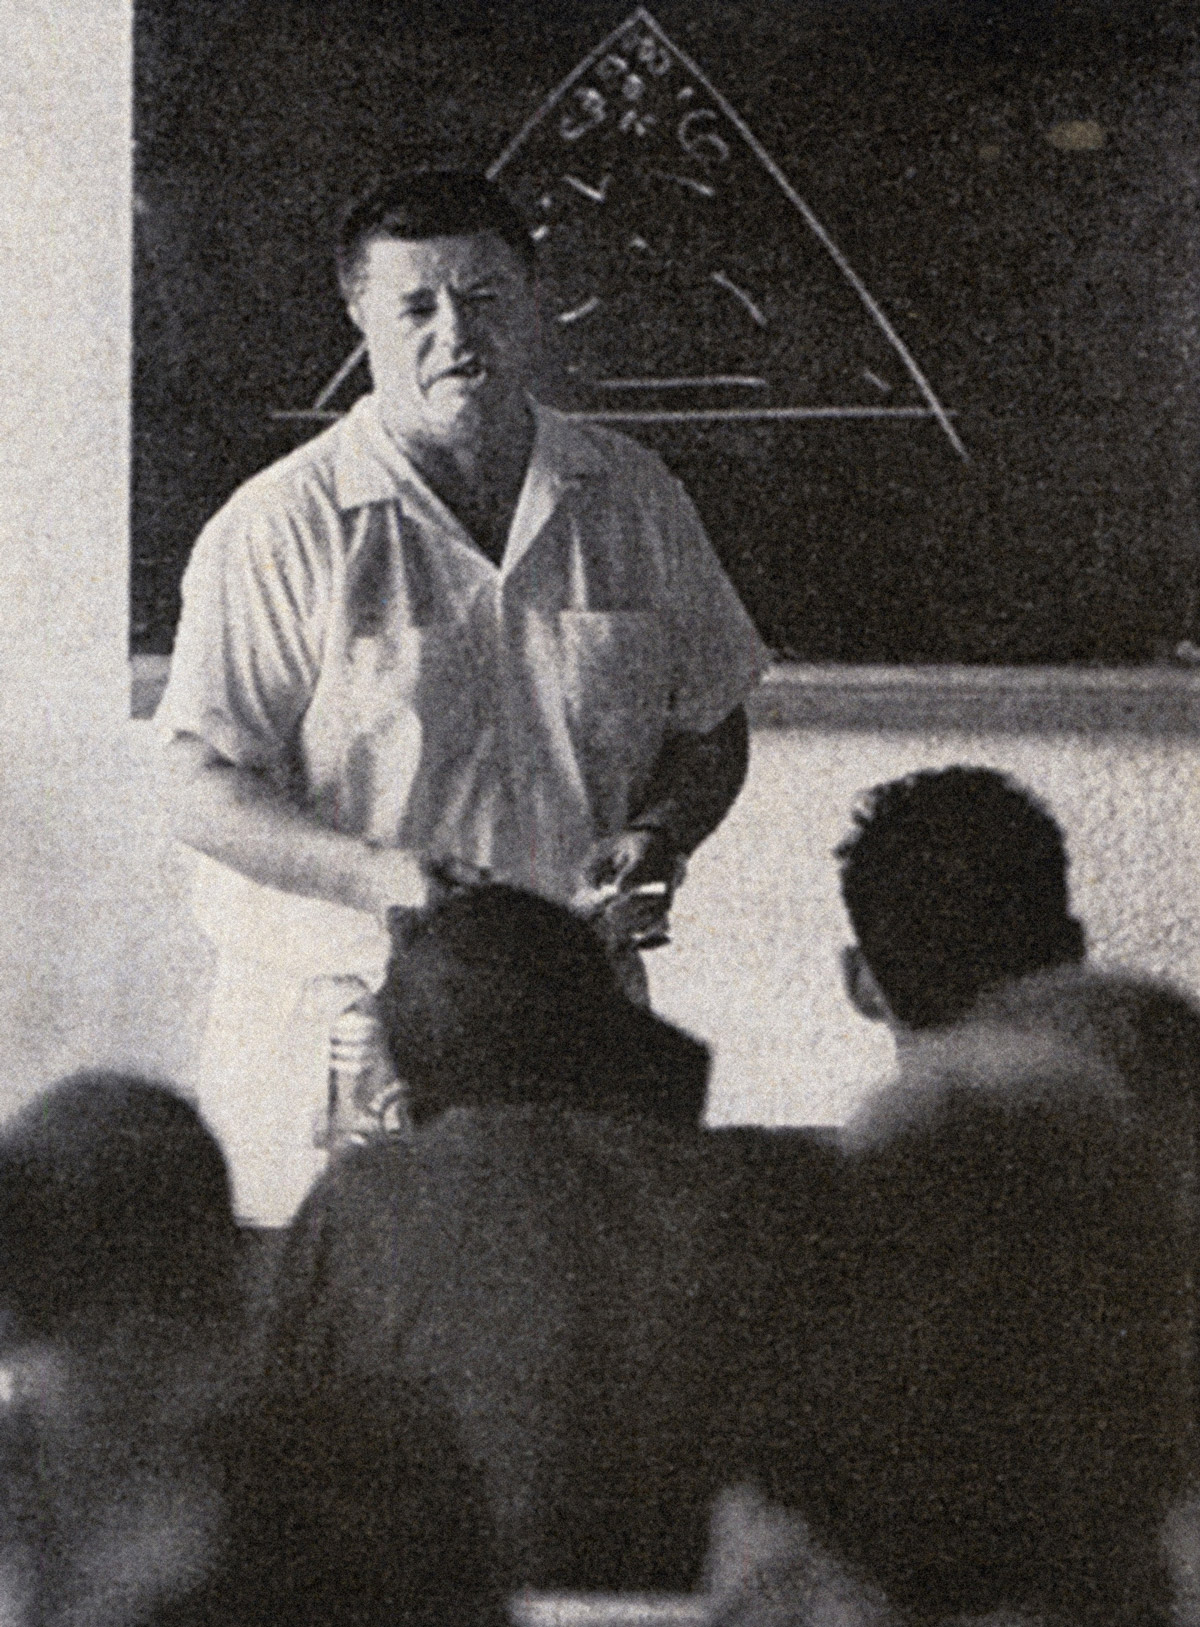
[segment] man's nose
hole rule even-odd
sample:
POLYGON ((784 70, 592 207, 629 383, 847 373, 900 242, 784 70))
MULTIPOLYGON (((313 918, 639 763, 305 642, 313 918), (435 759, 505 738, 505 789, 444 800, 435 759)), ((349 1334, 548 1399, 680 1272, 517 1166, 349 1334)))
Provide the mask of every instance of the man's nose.
POLYGON ((452 351, 472 348, 474 341, 474 326, 471 321, 469 303, 453 290, 445 289, 439 295, 437 311, 437 328, 439 340, 452 351))

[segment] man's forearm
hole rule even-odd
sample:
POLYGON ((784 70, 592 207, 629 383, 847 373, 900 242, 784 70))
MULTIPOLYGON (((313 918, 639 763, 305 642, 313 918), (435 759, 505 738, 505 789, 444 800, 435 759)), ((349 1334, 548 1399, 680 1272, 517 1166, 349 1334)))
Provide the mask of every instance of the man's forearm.
POLYGON ((748 726, 744 708, 738 707, 708 734, 681 733, 670 736, 665 743, 650 778, 643 799, 628 821, 630 827, 660 831, 674 853, 688 855, 719 825, 744 785, 748 763, 748 726))
POLYGON ((396 849, 373 847, 359 837, 328 829, 271 784, 262 773, 227 762, 196 738, 180 736, 166 747, 167 785, 175 837, 254 880, 285 891, 380 914, 391 904, 415 906, 425 901, 425 880, 418 856, 396 849))

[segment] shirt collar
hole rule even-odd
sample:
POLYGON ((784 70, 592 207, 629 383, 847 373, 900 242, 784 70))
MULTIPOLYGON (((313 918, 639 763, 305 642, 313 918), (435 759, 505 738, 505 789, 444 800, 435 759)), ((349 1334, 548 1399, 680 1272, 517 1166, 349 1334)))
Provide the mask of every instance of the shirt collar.
POLYGON ((561 482, 605 473, 606 465, 600 451, 588 434, 564 413, 536 402, 531 402, 535 413, 536 433, 530 467, 537 476, 561 482))
MULTIPOLYGON (((335 501, 343 512, 373 503, 399 500, 412 485, 425 489, 418 471, 382 426, 374 393, 369 393, 358 400, 341 422, 333 469, 335 501)), ((556 488, 573 480, 602 473, 605 466, 598 446, 564 414, 531 400, 535 418, 535 436, 527 485, 535 489, 556 488)))

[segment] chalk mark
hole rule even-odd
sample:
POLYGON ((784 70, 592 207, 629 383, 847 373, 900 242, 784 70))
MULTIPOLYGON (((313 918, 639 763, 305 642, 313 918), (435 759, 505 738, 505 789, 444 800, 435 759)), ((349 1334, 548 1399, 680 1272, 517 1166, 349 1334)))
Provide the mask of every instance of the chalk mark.
POLYGON ((768 326, 768 319, 749 294, 730 279, 724 271, 711 272, 711 280, 731 293, 737 298, 757 325, 764 328, 768 326))
POLYGON ((864 420, 879 419, 905 419, 918 420, 939 417, 933 409, 925 406, 894 407, 876 406, 839 406, 835 407, 801 407, 628 410, 583 410, 566 413, 567 417, 583 421, 672 422, 726 420, 796 420, 829 419, 864 420))
POLYGON ((568 311, 558 313, 557 320, 561 325, 568 325, 580 320, 592 313, 603 303, 598 295, 593 295, 580 305, 568 311))
POLYGON ((869 369, 863 368, 863 376, 866 380, 874 385, 884 394, 891 394, 892 386, 869 369))
MULTIPOLYGON (((538 106, 485 172, 488 180, 494 180, 510 158, 524 142, 529 133, 547 116, 583 76, 608 53, 627 31, 633 22, 645 14, 639 9, 616 27, 589 53, 578 64, 538 106)), ((653 31, 670 49, 675 50, 655 23, 653 31)))
MULTIPOLYGON (((914 417, 933 416, 960 458, 970 462, 970 456, 950 420, 954 415, 943 406, 907 346, 826 229, 734 107, 686 52, 677 47, 645 6, 640 6, 605 36, 537 106, 487 169, 487 178, 495 180, 534 129, 550 114, 571 88, 599 62, 635 24, 641 23, 706 91, 811 230, 898 356, 926 403, 928 408, 828 408, 714 409, 682 415, 689 417, 764 417, 815 418, 914 417)), ((335 419, 341 415, 323 407, 362 359, 366 346, 359 345, 321 392, 313 409, 272 411, 273 419, 335 419)), ((695 88, 687 84, 675 94, 682 103, 695 97, 695 88)), ((547 193, 538 200, 542 209, 549 210, 553 200, 547 193)), ((577 313, 561 313, 559 321, 579 319, 577 313)), ((630 414, 612 413, 600 417, 630 418, 630 414)))
POLYGON ((596 379, 591 381, 596 387, 606 389, 640 389, 651 390, 685 388, 731 387, 766 388, 769 381, 760 377, 744 375, 709 375, 704 376, 661 378, 616 378, 596 379))
POLYGON ((969 454, 950 421, 950 417, 912 355, 886 316, 810 207, 791 184, 784 173, 733 106, 716 88, 691 57, 671 41, 654 17, 640 5, 624 27, 636 19, 650 29, 712 97, 820 241, 894 349, 953 447, 964 461, 970 461, 969 454))
MULTIPOLYGON (((838 406, 834 407, 788 407, 754 408, 583 410, 567 412, 566 417, 581 421, 671 422, 675 421, 815 419, 916 419, 933 418, 937 416, 929 407, 838 406)), ((274 420, 310 420, 334 422, 346 415, 342 411, 327 409, 272 410, 269 416, 274 420)))
POLYGON ((324 408, 343 383, 366 356, 367 350, 366 340, 361 340, 318 395, 314 403, 313 411, 319 411, 324 408))
POLYGON ((565 182, 583 196, 598 204, 606 202, 608 189, 612 182, 613 176, 607 172, 598 186, 591 185, 573 174, 569 173, 563 176, 565 182))
POLYGON ((714 199, 717 195, 716 188, 707 183, 682 175, 657 169, 651 169, 648 173, 654 177, 673 182, 691 190, 701 196, 714 199))

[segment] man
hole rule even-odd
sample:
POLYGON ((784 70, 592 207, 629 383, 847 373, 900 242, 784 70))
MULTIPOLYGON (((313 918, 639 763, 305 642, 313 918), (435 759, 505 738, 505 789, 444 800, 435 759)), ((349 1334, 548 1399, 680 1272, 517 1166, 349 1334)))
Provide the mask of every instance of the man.
POLYGON ((235 874, 208 875, 206 918, 221 951, 200 1097, 231 1153, 239 1211, 251 1219, 285 1220, 320 1163, 309 1142, 323 1069, 310 1063, 306 1084, 279 1031, 307 980, 309 1031, 318 1036, 354 995, 346 975, 377 983, 386 954, 385 909, 422 903, 433 875, 492 876, 594 912, 647 882, 661 888, 649 911, 634 897, 625 926, 654 933, 684 857, 719 823, 745 777, 746 726, 741 704, 764 670, 764 651, 681 488, 646 449, 532 403, 525 390, 535 371, 539 320, 529 236, 498 191, 471 175, 423 174, 380 186, 347 214, 338 245, 339 275, 349 314, 366 341, 375 388, 341 423, 247 483, 204 531, 185 577, 183 616, 160 722, 168 735, 176 834, 235 874))
POLYGON ((699 1580, 711 1500, 727 1475, 730 1401, 741 1327, 722 1312, 740 1276, 727 1260, 726 1235, 739 1174, 699 1129, 707 1051, 623 996, 590 929, 561 906, 504 886, 479 886, 438 902, 406 920, 379 1002, 397 1068, 409 1083, 413 1132, 342 1152, 310 1194, 290 1230, 276 1287, 277 1320, 268 1337, 291 1387, 341 1393, 349 1377, 371 1377, 387 1418, 397 1397, 442 1395, 452 1420, 447 1438, 482 1477, 505 1586, 609 1591, 688 1590, 699 1580))
POLYGON ((566 909, 530 893, 492 883, 462 890, 419 912, 393 911, 394 949, 377 1003, 396 1077, 404 1081, 409 1118, 418 1126, 455 1106, 555 1106, 658 1121, 683 1130, 698 1130, 703 1114, 709 1065, 708 1047, 625 997, 595 933, 566 909))
POLYGON ((797 1385, 791 1438, 782 1428, 774 1497, 799 1509, 825 1544, 880 1587, 906 1620, 918 1623, 1002 1611, 1085 1624, 1137 1623, 1166 1618, 1168 1586, 1159 1541, 1170 1507, 1186 1486, 1192 1306, 1194 1091, 1200 1072, 1200 1015, 1175 992, 1083 967, 1084 933, 1069 909, 1064 838, 1052 815, 1016 784, 989 769, 957 767, 917 773, 873 791, 840 849, 843 894, 857 941, 844 956, 848 989, 860 1012, 887 1023, 897 1041, 898 1077, 845 1129, 841 1190, 825 1222, 834 1236, 821 1327, 797 1385))
POLYGON ((0 1129, 0 1619, 14 1627, 231 1627, 244 1622, 402 1627, 499 1624, 504 1614, 493 1576, 492 1541, 473 1478, 448 1445, 446 1423, 430 1397, 380 1395, 350 1375, 341 1389, 291 1386, 247 1341, 240 1289, 240 1248, 222 1153, 192 1106, 165 1087, 121 1075, 84 1073, 41 1093, 0 1129))

